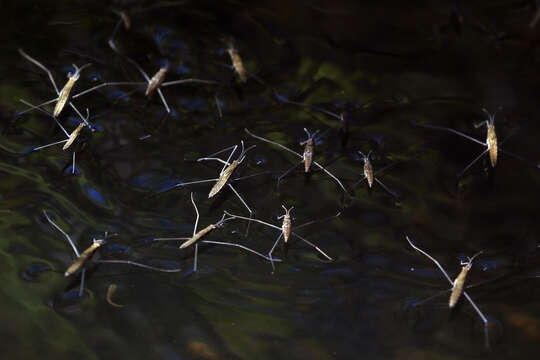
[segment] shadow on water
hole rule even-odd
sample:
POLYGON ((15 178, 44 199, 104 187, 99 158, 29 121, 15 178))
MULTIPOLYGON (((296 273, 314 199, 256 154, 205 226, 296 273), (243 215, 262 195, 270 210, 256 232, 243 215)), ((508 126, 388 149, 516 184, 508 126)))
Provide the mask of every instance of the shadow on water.
MULTIPOLYGON (((529 26, 537 10, 532 2, 494 1, 462 1, 403 2, 313 1, 219 2, 73 2, 61 1, 42 3, 8 1, 3 5, 0 101, 1 132, 0 187, 0 307, 2 353, 9 358, 100 359, 117 357, 179 359, 314 359, 395 358, 533 358, 540 340, 539 231, 537 198, 540 170, 501 151, 496 168, 492 169, 486 157, 457 179, 456 175, 485 148, 461 136, 414 125, 429 124, 452 128, 484 142, 486 129, 472 126, 486 118, 480 109, 504 107, 495 120, 500 140, 517 130, 501 147, 538 163, 537 133, 538 27, 529 26), (206 199, 212 183, 181 187, 155 194, 180 182, 215 178, 222 165, 193 160, 241 142, 258 145, 247 157, 238 176, 269 172, 234 184, 256 217, 281 227, 282 204, 293 208, 295 225, 343 212, 339 218, 298 229, 298 234, 309 239, 335 259, 331 263, 293 237, 286 250, 278 245, 274 255, 284 260, 273 273, 269 263, 233 248, 200 244, 198 272, 193 272, 192 252, 179 251, 177 242, 152 242, 154 236, 192 236, 195 215, 188 194, 195 192, 201 216, 199 229, 219 220, 224 209, 247 217, 247 211, 230 189, 213 199, 206 199), (76 175, 71 175, 72 153, 55 146, 38 152, 31 149, 64 137, 52 118, 35 111, 16 117, 14 113, 25 108, 19 98, 36 104, 56 97, 46 74, 18 54, 19 47, 48 67, 57 83, 63 85, 73 64, 93 63, 80 74, 75 93, 105 81, 142 82, 142 76, 126 57, 132 58, 152 76, 162 65, 170 68, 165 81, 194 78, 216 81, 218 85, 193 83, 161 88, 171 111, 168 117, 158 94, 145 99, 143 86, 110 86, 73 100, 79 108, 90 108, 95 131, 83 130, 84 145, 77 145, 76 175), (167 274, 116 264, 94 264, 88 269, 84 297, 77 297, 78 279, 62 276, 74 256, 64 237, 41 218, 42 208, 51 212, 82 250, 105 231, 119 233, 96 256, 134 261, 183 271, 167 274), (490 350, 484 349, 484 325, 464 300, 450 313, 447 293, 419 305, 422 300, 450 288, 433 263, 408 246, 405 234, 439 260, 453 278, 461 271, 460 261, 484 248, 468 276, 467 291, 489 319, 490 350), (293 154, 249 137, 243 128, 302 153, 305 128, 323 134, 315 146, 315 160, 335 174, 353 194, 349 199, 330 177, 318 170, 305 177, 300 166, 276 186, 277 177, 300 160, 293 154), (376 182, 371 189, 362 179, 364 161, 357 151, 371 152, 376 177, 399 196, 390 195, 376 182), (228 42, 231 38, 244 60, 249 81, 241 83, 229 65, 228 42), (126 9, 132 23, 127 30, 114 10, 126 9), (125 307, 114 307, 105 298, 110 284, 118 286, 112 299, 125 307), (107 44, 116 26, 115 52, 107 44)), ((244 223, 238 220, 212 232, 210 240, 238 242, 265 254, 279 233, 254 222, 246 239, 244 223)), ((79 122, 68 108, 58 119, 71 132, 79 122)))

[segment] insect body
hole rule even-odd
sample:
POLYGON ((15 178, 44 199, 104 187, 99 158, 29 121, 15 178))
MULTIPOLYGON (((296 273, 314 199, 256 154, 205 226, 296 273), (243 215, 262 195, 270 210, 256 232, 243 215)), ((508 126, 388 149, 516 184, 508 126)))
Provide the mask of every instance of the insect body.
POLYGON ((56 118, 60 114, 68 100, 72 89, 75 83, 80 77, 80 72, 86 67, 90 66, 92 64, 86 64, 79 68, 74 64, 72 64, 76 70, 74 74, 68 73, 68 80, 60 92, 58 96, 58 100, 56 104, 54 109, 53 114, 56 118))
POLYGON ((68 139, 64 145, 62 149, 65 150, 69 148, 75 140, 82 130, 86 124, 87 123, 81 122, 73 132, 69 135, 68 139))
MULTIPOLYGON (((372 164, 370 158, 371 150, 366 156, 363 152, 359 151, 358 152, 363 158, 364 163, 363 172, 363 177, 354 185, 356 185, 366 179, 370 189, 375 181, 381 185, 385 190, 393 196, 396 197, 398 196, 392 191, 378 179, 375 175, 372 164)), ((393 165, 391 164, 384 168, 379 170, 379 172, 393 165)))
POLYGON ((208 198, 210 198, 216 195, 225 185, 234 171, 238 166, 240 164, 239 160, 235 160, 223 170, 218 180, 211 189, 209 193, 208 198))
POLYGON ((473 259, 484 251, 480 251, 479 253, 475 254, 472 258, 468 258, 468 261, 460 263, 464 265, 460 273, 456 278, 453 283, 452 291, 449 300, 449 308, 453 308, 457 303, 462 294, 466 278, 467 275, 472 266, 473 259))
POLYGON ((66 277, 71 275, 76 272, 84 266, 86 262, 97 249, 106 242, 103 240, 98 240, 94 239, 93 244, 89 247, 82 253, 80 255, 68 268, 64 274, 66 277))
POLYGON ((283 237, 286 244, 291 234, 291 222, 290 211, 295 207, 292 207, 288 210, 282 205, 285 211, 285 214, 279 217, 278 219, 283 218, 282 229, 283 237))
POLYGON ((206 227, 193 235, 193 237, 188 240, 182 244, 181 244, 179 248, 183 249, 193 244, 210 232, 215 229, 221 224, 219 223, 215 224, 211 224, 206 227))
POLYGON ((497 158, 498 153, 497 138, 495 130, 495 127, 493 123, 489 123, 491 124, 486 124, 487 128, 487 139, 486 141, 489 152, 491 164, 493 168, 496 164, 497 158))
POLYGON ((317 131, 310 136, 309 132, 304 127, 304 129, 308 135, 308 139, 301 143, 300 145, 304 145, 303 159, 304 165, 305 173, 308 173, 310 171, 313 160, 314 151, 313 136, 319 131, 317 131))
POLYGON ((247 81, 247 74, 245 70, 244 65, 240 56, 236 48, 231 44, 227 50, 232 62, 234 70, 236 71, 242 83, 247 81))
POLYGON ((166 72, 167 74, 168 69, 167 67, 163 67, 159 69, 159 70, 150 80, 148 83, 145 93, 146 96, 150 96, 155 90, 161 86, 165 78, 166 72))

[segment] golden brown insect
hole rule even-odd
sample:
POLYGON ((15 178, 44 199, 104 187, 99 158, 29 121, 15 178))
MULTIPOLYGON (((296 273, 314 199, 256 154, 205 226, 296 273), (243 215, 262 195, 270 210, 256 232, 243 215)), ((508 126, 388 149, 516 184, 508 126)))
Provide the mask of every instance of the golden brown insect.
MULTIPOLYGON (((488 328, 489 322, 487 318, 465 290, 462 288, 461 292, 477 313, 481 319, 484 325, 485 338, 485 342, 486 348, 489 348, 489 333, 488 328)), ((432 256, 414 244, 408 236, 404 236, 411 246, 411 247, 425 256, 429 259, 436 265, 447 280, 454 288, 454 281, 450 277, 446 271, 438 261, 432 256)), ((472 260, 470 258, 470 263, 472 260)))
MULTIPOLYGON (((199 214, 197 206, 194 201, 193 197, 193 193, 191 193, 191 201, 196 213, 196 218, 193 231, 193 235, 190 237, 157 238, 154 238, 154 241, 187 240, 180 245, 180 249, 184 249, 195 243, 194 258, 194 271, 197 271, 198 246, 198 242, 236 247, 240 248, 263 258, 268 261, 275 261, 277 260, 266 256, 258 252, 243 245, 234 243, 203 240, 200 240, 213 230, 222 227, 226 221, 236 218, 232 216, 226 217, 227 213, 224 213, 221 219, 217 223, 209 225, 203 229, 197 232, 199 218, 199 214)), ((278 258, 277 261, 281 261, 278 258)))
MULTIPOLYGON (((232 218, 236 218, 245 220, 251 222, 256 222, 275 229, 280 231, 280 233, 273 245, 268 254, 268 258, 273 260, 272 254, 276 247, 282 236, 284 240, 286 244, 291 234, 313 248, 322 255, 329 260, 332 261, 332 258, 323 251, 317 246, 311 242, 304 238, 293 232, 292 231, 292 224, 290 216, 290 211, 294 208, 292 207, 287 210, 283 204, 282 207, 285 211, 285 214, 278 217, 278 220, 283 218, 283 220, 281 228, 277 226, 261 220, 231 214, 226 211, 224 213, 232 218)), ((294 226, 294 231, 308 225, 325 220, 324 218, 323 220, 314 220, 310 221, 298 226, 294 226)), ((337 214, 326 219, 331 219, 340 216, 339 211, 337 214)), ((275 269, 274 265, 272 260, 272 268, 275 269)))
POLYGON ((121 304, 118 304, 112 300, 112 297, 117 290, 117 285, 115 284, 110 284, 107 291, 106 298, 106 300, 110 305, 120 308, 125 306, 121 304))
POLYGON ((289 148, 283 145, 265 138, 256 135, 252 133, 247 129, 245 129, 245 132, 252 137, 276 146, 293 154, 302 159, 302 161, 286 171, 279 177, 277 183, 278 187, 281 181, 281 180, 298 166, 303 163, 306 174, 310 169, 313 164, 324 172, 333 179, 344 192, 348 195, 347 191, 339 179, 317 162, 313 160, 314 150, 314 136, 319 132, 318 130, 311 134, 309 132, 305 127, 304 130, 308 136, 308 139, 300 143, 301 146, 305 146, 303 154, 300 154, 289 148))
POLYGON ((240 56, 236 48, 231 43, 228 48, 227 51, 231 59, 232 64, 234 69, 237 73, 242 83, 247 81, 247 74, 244 65, 240 56))
POLYGON ((285 211, 285 214, 277 218, 279 219, 283 218, 282 229, 282 230, 284 241, 286 244, 290 236, 291 230, 291 221, 290 212, 294 207, 294 206, 288 209, 287 210, 283 204, 282 206, 285 211))
POLYGON ((145 96, 149 96, 153 94, 153 93, 157 88, 161 86, 165 78, 166 72, 167 74, 168 69, 167 67, 163 67, 159 69, 159 70, 149 81, 145 92, 145 96))
MULTIPOLYGON (((255 144, 245 149, 243 141, 241 141, 241 152, 237 159, 231 162, 230 161, 238 147, 237 145, 221 150, 215 153, 202 158, 197 159, 197 161, 203 161, 212 160, 217 161, 223 164, 223 167, 219 175, 219 178, 181 183, 175 185, 165 191, 178 187, 194 184, 209 182, 215 182, 208 195, 208 198, 211 198, 220 192, 226 184, 233 191, 251 215, 252 211, 231 183, 231 177, 237 167, 244 161, 247 152, 255 147, 255 144), (232 150, 227 160, 223 160, 214 156, 232 149, 232 150)), ((239 180, 239 178, 233 180, 239 180)))
POLYGON ((82 122, 81 122, 73 132, 69 135, 68 139, 64 145, 62 149, 65 150, 69 148, 75 140, 82 130, 85 125, 86 127, 86 123, 82 122))
MULTIPOLYGON (((366 156, 363 152, 359 151, 358 152, 363 158, 364 163, 363 172, 363 177, 359 181, 355 183, 355 186, 361 182, 365 179, 367 180, 370 189, 375 181, 381 185, 385 190, 393 196, 397 198, 397 194, 389 189, 386 185, 379 180, 375 175, 372 164, 370 160, 371 150, 366 156)), ((379 169, 378 173, 393 165, 393 163, 381 169, 379 169)))
POLYGON ((480 251, 472 257, 467 259, 469 261, 461 261, 462 269, 460 273, 453 282, 453 286, 451 294, 449 300, 449 308, 453 308, 457 303, 463 292, 466 277, 470 269, 471 269, 474 258, 481 254, 484 251, 480 251))
MULTIPOLYGON (((104 239, 93 239, 93 244, 81 254, 79 252, 77 247, 69 235, 52 220, 44 209, 43 213, 48 222, 55 228, 63 234, 72 248, 77 258, 68 268, 64 274, 66 277, 80 270, 81 280, 79 290, 79 297, 82 297, 84 289, 84 284, 86 272, 86 268, 85 266, 92 254, 107 241, 108 234, 106 231, 104 239)), ((126 264, 156 271, 167 272, 178 272, 182 269, 163 269, 127 260, 92 260, 93 263, 126 264)))
POLYGON ((498 110, 492 115, 485 109, 481 109, 488 115, 488 119, 475 125, 475 128, 485 125, 487 129, 487 133, 486 142, 487 150, 489 153, 490 160, 492 167, 495 167, 497 161, 498 149, 497 138, 495 130, 494 118, 498 110))
POLYGON ((57 98, 48 101, 21 112, 18 113, 20 115, 35 108, 40 108, 40 107, 51 103, 56 102, 53 114, 55 118, 59 115, 67 103, 71 106, 76 113, 83 119, 83 116, 69 99, 71 91, 80 76, 80 72, 85 68, 91 65, 90 63, 86 64, 79 68, 74 64, 71 65, 75 68, 75 74, 68 73, 68 80, 60 92, 50 71, 41 63, 27 54, 21 49, 19 49, 19 53, 26 59, 46 72, 50 81, 52 84, 57 95, 57 98))
POLYGON ((97 249, 104 244, 104 240, 98 240, 94 239, 92 245, 85 250, 67 269, 64 274, 66 277, 71 275, 76 272, 83 267, 86 262, 97 249))

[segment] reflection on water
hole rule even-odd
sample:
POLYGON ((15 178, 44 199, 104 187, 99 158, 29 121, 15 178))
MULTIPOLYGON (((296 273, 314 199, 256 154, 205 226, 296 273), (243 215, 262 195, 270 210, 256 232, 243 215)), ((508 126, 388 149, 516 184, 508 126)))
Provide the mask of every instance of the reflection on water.
MULTIPOLYGON (((537 192, 540 170, 501 152, 495 169, 483 159, 458 179, 456 175, 484 148, 454 134, 413 126, 418 123, 450 127, 484 142, 486 129, 472 126, 485 118, 481 108, 505 107, 495 120, 501 140, 513 133, 502 148, 538 163, 540 152, 536 139, 537 28, 528 26, 537 10, 529 2, 501 1, 439 1, 427 2, 362 2, 278 1, 253 3, 141 2, 42 3, 8 1, 3 8, 4 55, 1 68, 0 103, 1 128, 0 259, 1 350, 11 358, 130 358, 259 359, 403 358, 530 358, 537 352, 539 321, 537 192), (216 178, 223 165, 195 160, 241 141, 257 145, 234 176, 262 175, 235 182, 235 188, 255 212, 254 217, 281 226, 282 205, 294 208, 293 225, 343 212, 340 217, 297 230, 298 234, 312 241, 335 260, 330 263, 299 240, 276 248, 275 255, 284 260, 273 273, 267 262, 234 248, 203 244, 199 248, 199 272, 193 272, 193 250, 179 251, 177 242, 153 242, 159 236, 191 237, 195 216, 188 194, 195 192, 200 214, 199 229, 220 219, 223 210, 247 216, 245 208, 229 189, 207 200, 212 182, 170 189, 177 183, 216 178), (56 146, 36 153, 31 149, 63 137, 50 117, 35 111, 14 118, 15 111, 25 109, 19 98, 37 105, 55 95, 45 73, 19 56, 17 48, 25 49, 49 68, 57 84, 64 84, 73 64, 93 63, 76 83, 75 93, 105 81, 141 82, 142 76, 123 55, 133 58, 151 75, 162 66, 169 65, 168 81, 191 77, 217 81, 220 85, 186 84, 162 88, 172 112, 168 117, 158 95, 145 99, 142 86, 109 86, 74 100, 79 108, 90 108, 93 131, 84 133, 77 145, 76 175, 71 175, 71 153, 56 146), (118 264, 89 264, 83 299, 77 297, 80 277, 66 278, 62 275, 73 259, 69 243, 40 216, 46 208, 83 250, 102 232, 119 233, 96 255, 104 259, 124 259, 164 268, 182 268, 182 273, 166 274, 118 264), (407 245, 405 234, 440 261, 453 278, 461 271, 461 260, 483 249, 470 272, 467 291, 488 317, 491 353, 484 348, 484 327, 472 308, 463 300, 452 313, 448 311, 449 285, 432 263, 407 245), (316 169, 305 177, 300 166, 276 186, 277 178, 300 160, 295 155, 247 136, 243 128, 302 153, 305 131, 320 130, 314 156, 352 191, 348 198, 332 179, 316 169), (230 66, 226 41, 232 38, 252 78, 242 84, 230 66), (375 182, 371 188, 362 180, 364 161, 357 151, 368 152, 377 178, 399 196, 395 198, 375 182), (110 8, 125 9, 131 16, 131 28, 120 27, 114 40, 118 55, 107 44, 119 17, 110 8), (105 300, 111 283, 118 287, 112 299, 125 307, 115 307, 105 300)), ((244 222, 231 222, 211 234, 208 240, 237 242, 264 253, 270 249, 279 232, 254 222, 246 239, 244 222)), ((69 110, 58 119, 71 129, 80 122, 69 110)))

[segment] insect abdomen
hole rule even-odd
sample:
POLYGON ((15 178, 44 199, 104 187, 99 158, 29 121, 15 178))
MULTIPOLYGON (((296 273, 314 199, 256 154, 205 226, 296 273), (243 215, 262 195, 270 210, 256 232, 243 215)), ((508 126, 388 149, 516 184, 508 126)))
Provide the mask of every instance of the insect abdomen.
POLYGON ((215 225, 212 224, 210 225, 196 233, 193 237, 182 244, 180 245, 180 249, 183 249, 193 244, 199 240, 201 238, 214 229, 215 229, 215 225))
POLYGON ((145 92, 145 96, 148 96, 154 92, 163 82, 164 81, 167 70, 167 68, 161 68, 151 79, 149 83, 145 92))
POLYGON ((96 250, 98 248, 103 244, 103 241, 95 241, 92 245, 85 250, 68 268, 64 274, 66 277, 74 273, 80 269, 89 258, 96 250))
POLYGON ((455 278, 454 284, 451 295, 449 301, 449 308, 453 308, 457 303, 460 297, 463 292, 463 289, 466 277, 468 271, 467 267, 463 267, 462 270, 456 279, 455 278))
POLYGON ((489 147, 489 152, 490 160, 492 167, 495 167, 497 161, 498 149, 497 138, 495 130, 494 125, 488 125, 487 141, 488 149, 489 147))
POLYGON ((291 230, 291 219, 289 215, 284 215, 282 226, 282 228, 284 241, 286 244, 290 236, 291 230))
POLYGON ((232 174, 238 165, 239 164, 237 160, 235 160, 225 169, 218 180, 214 185, 211 190, 208 196, 210 198, 217 194, 225 185, 232 174))
POLYGON ((305 173, 309 173, 312 164, 313 158, 314 149, 313 144, 309 139, 306 143, 303 154, 304 162, 305 173))
POLYGON ((70 77, 65 85, 60 92, 57 103, 56 104, 53 112, 53 116, 56 117, 60 114, 68 100, 71 90, 76 80, 75 77, 70 77))
POLYGON ((364 164, 364 174, 367 180, 369 186, 371 189, 374 179, 372 166, 369 160, 366 160, 364 164))

